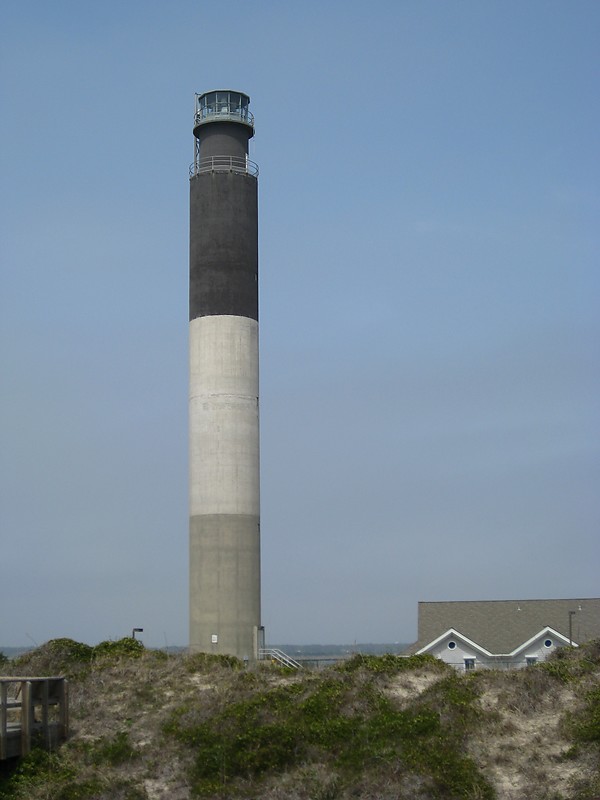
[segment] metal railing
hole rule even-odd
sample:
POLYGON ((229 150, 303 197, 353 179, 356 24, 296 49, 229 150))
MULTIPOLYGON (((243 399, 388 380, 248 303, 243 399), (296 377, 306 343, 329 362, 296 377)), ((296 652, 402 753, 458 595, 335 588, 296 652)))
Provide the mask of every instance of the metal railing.
POLYGON ((279 663, 284 666, 294 669, 300 669, 303 667, 299 662, 292 658, 282 651, 275 648, 261 648, 258 653, 259 659, 263 660, 270 659, 279 663))
POLYGON ((233 107, 227 104, 223 104, 214 108, 209 106, 198 109, 195 113, 194 122, 196 126, 206 122, 219 121, 229 121, 242 122, 254 128, 254 116, 247 108, 233 107))
POLYGON ((67 738, 69 725, 68 714, 68 687, 66 679, 62 677, 1 677, 0 682, 0 760, 27 755, 30 751, 33 744, 37 743, 51 750, 67 738))
POLYGON ((254 162, 247 158, 236 156, 212 156, 197 159, 190 165, 189 172, 191 178, 200 174, 215 172, 229 172, 249 175, 253 177, 257 177, 259 172, 258 165, 254 162))
POLYGON ((489 670, 489 669, 506 671, 513 670, 518 670, 544 663, 545 659, 541 658, 531 658, 515 660, 508 658, 504 659, 500 658, 490 658, 485 660, 477 659, 470 659, 458 661, 447 661, 444 659, 440 659, 458 671, 489 670))

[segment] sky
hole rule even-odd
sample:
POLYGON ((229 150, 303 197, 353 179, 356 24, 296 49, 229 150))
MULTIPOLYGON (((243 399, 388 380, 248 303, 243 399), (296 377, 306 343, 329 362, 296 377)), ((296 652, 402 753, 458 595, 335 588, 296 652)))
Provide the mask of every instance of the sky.
POLYGON ((147 646, 188 644, 188 481, 187 408, 188 338, 188 166, 192 159, 194 93, 227 87, 249 93, 256 126, 250 157, 259 164, 262 608, 267 643, 411 642, 417 638, 417 601, 597 597, 600 593, 600 441, 598 96, 600 5, 595 1, 438 0, 160 1, 4 0, 0 14, 0 376, 0 645, 30 645, 63 635, 90 643, 119 638, 142 626, 147 646))

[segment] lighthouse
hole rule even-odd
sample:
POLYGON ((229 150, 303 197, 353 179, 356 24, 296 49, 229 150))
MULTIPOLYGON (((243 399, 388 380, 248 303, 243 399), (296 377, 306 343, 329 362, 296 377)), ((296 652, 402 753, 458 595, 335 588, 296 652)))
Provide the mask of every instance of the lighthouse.
POLYGON ((260 612, 259 375, 258 324, 258 167, 248 157, 248 144, 254 133, 254 119, 249 110, 249 96, 239 91, 219 90, 195 95, 194 120, 194 159, 190 168, 189 421, 190 651, 227 654, 250 660, 256 659, 263 644, 260 612))

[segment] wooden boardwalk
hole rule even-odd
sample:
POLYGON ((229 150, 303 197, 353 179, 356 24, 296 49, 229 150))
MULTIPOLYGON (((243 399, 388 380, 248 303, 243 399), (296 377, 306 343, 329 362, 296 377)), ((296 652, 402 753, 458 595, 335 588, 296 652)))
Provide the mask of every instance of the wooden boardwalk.
POLYGON ((0 677, 0 760, 4 760, 27 755, 33 746, 40 746, 50 750, 56 748, 68 736, 68 681, 62 677, 0 677))

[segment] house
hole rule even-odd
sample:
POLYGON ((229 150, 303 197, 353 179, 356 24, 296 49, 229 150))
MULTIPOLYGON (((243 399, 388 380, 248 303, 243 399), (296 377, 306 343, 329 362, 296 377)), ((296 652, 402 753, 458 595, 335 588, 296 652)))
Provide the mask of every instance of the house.
POLYGON ((418 602, 418 641, 406 650, 406 654, 430 654, 460 669, 491 668, 517 668, 543 661, 558 647, 579 645, 592 639, 600 639, 600 598, 578 598, 571 599, 481 601, 418 602))

